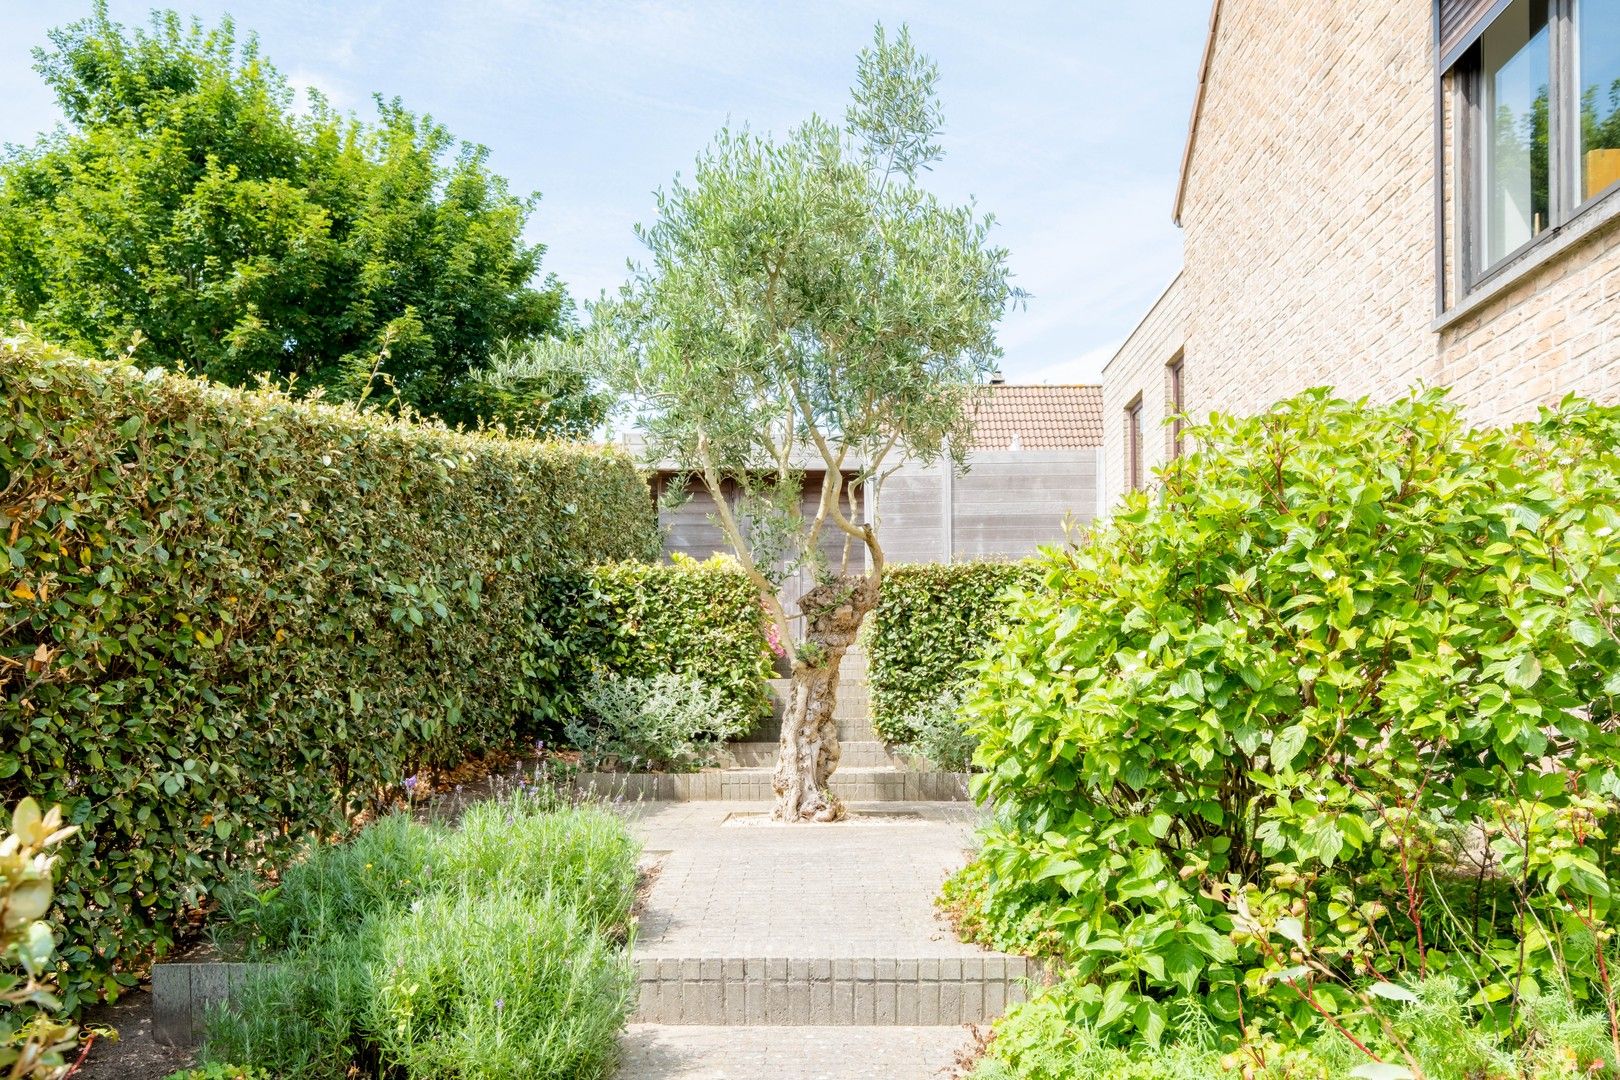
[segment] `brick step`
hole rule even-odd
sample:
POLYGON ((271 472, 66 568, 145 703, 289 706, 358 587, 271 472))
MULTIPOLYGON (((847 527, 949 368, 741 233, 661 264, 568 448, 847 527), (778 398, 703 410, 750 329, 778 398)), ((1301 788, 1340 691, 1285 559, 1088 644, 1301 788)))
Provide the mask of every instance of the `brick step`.
MULTIPOLYGON (((869 719, 863 716, 859 718, 837 718, 838 736, 841 743, 867 741, 876 741, 876 735, 869 719)), ((773 746, 780 737, 780 716, 775 716, 769 721, 762 721, 749 732, 745 742, 770 742, 773 746)))
MULTIPOLYGON (((858 740, 840 740, 840 768, 863 768, 878 767, 927 769, 926 763, 920 759, 914 762, 902 756, 891 753, 883 743, 874 739, 858 740)), ((775 741, 730 742, 725 749, 736 767, 775 767, 779 746, 775 741)))
MULTIPOLYGON (((748 767, 680 774, 586 773, 575 778, 576 789, 603 798, 622 798, 632 801, 744 801, 765 802, 772 801, 771 767, 748 767)), ((924 772, 888 767, 843 767, 833 774, 831 785, 834 793, 848 802, 968 801, 968 775, 960 773, 924 772)))
POLYGON ((1027 997, 1029 982, 1044 980, 1045 972, 1039 962, 1018 956, 985 955, 968 957, 865 957, 830 959, 742 957, 663 958, 643 956, 634 960, 639 990, 633 1022, 672 1025, 777 1026, 933 1026, 988 1022, 1027 997))
MULTIPOLYGON (((870 715, 870 705, 867 685, 864 680, 840 679, 834 703, 834 717, 838 719, 867 719, 870 715)), ((770 679, 768 683, 768 691, 772 703, 773 717, 779 720, 789 698, 792 680, 788 679, 770 679)))

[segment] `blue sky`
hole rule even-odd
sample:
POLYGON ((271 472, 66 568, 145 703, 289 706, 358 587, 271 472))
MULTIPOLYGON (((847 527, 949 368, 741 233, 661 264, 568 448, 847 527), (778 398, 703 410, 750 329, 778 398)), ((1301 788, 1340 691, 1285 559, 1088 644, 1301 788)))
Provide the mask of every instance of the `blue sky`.
MULTIPOLYGON (((370 93, 401 96, 408 108, 435 115, 459 137, 490 146, 493 166, 519 189, 544 195, 529 232, 549 247, 544 265, 586 301, 623 281, 625 261, 639 253, 631 226, 653 216, 652 192, 689 164, 715 131, 729 121, 781 132, 811 112, 841 116, 857 50, 869 39, 873 20, 910 24, 918 44, 941 65, 947 156, 929 181, 937 192, 994 212, 1019 285, 1034 294, 1026 310, 1008 315, 1000 332, 1006 376, 1017 381, 1089 381, 1177 270, 1181 236, 1169 220, 1173 190, 1207 17, 1209 0, 1157 0, 1153 3, 908 0, 794 3, 705 0, 453 0, 436 4, 425 0, 182 0, 174 5, 211 23, 226 10, 260 36, 265 53, 298 85, 320 87, 338 106, 371 115, 370 93)), ((28 142, 59 118, 28 56, 49 27, 82 16, 89 3, 47 0, 0 7, 0 142, 28 142)), ((150 4, 111 0, 114 18, 144 24, 150 4)))

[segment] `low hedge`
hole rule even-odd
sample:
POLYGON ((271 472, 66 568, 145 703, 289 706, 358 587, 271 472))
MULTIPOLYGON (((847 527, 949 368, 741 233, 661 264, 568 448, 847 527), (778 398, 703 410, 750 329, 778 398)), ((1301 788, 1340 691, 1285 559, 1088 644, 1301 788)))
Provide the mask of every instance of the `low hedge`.
POLYGON ((886 571, 867 641, 873 726, 880 738, 891 743, 909 743, 916 735, 907 719, 934 702, 942 692, 961 685, 967 675, 967 665, 981 656, 987 643, 1006 618, 1005 594, 1013 587, 1031 584, 1037 579, 1033 564, 1027 561, 900 565, 886 571))
POLYGON ((771 713, 766 681, 774 676, 773 658, 763 634, 763 614, 756 588, 732 560, 717 557, 702 562, 678 556, 673 564, 623 562, 592 567, 590 580, 617 632, 614 647, 603 654, 610 666, 623 675, 647 677, 668 671, 694 676, 719 689, 723 698, 748 714, 764 717, 771 713))
POLYGON ((377 803, 407 775, 526 735, 558 691, 557 644, 542 629, 559 573, 588 562, 647 556, 655 542, 652 500, 629 458, 607 449, 491 438, 402 422, 271 392, 239 392, 117 363, 81 361, 26 339, 0 339, 0 805, 27 795, 67 805, 85 840, 58 889, 70 1001, 117 993, 147 958, 162 953, 223 873, 247 859, 278 858, 311 829, 338 829, 353 811, 377 803))

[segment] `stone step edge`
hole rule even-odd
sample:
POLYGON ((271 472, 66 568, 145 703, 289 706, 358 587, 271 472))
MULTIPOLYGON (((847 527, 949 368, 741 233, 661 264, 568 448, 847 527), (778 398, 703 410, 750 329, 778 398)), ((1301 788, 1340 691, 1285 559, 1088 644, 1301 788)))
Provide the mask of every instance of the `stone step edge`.
MULTIPOLYGON (((770 801, 773 797, 770 767, 754 767, 679 774, 633 773, 583 773, 575 776, 574 788, 581 793, 602 798, 618 798, 630 801, 669 802, 712 801, 770 801)), ((832 791, 849 802, 906 802, 929 801, 962 802, 970 800, 969 774, 913 771, 887 767, 856 768, 841 769, 832 776, 832 791)))
POLYGON ((1048 982, 1050 973, 1039 961, 1017 956, 911 958, 877 957, 838 958, 638 958, 635 963, 638 990, 632 1022, 699 1026, 932 1026, 987 1022, 1028 997, 1031 986, 1048 982))
POLYGON ((151 970, 153 1037, 158 1044, 166 1046, 189 1047, 200 1041, 207 1010, 228 1000, 231 994, 261 965, 256 963, 230 962, 172 962, 154 964, 151 970))
MULTIPOLYGON (((843 717, 835 716, 839 741, 845 742, 876 741, 876 733, 868 717, 843 717)), ((781 721, 778 717, 770 720, 760 722, 739 741, 755 742, 762 741, 776 742, 780 737, 781 721)))
MULTIPOLYGON (((887 766, 913 769, 917 771, 932 771, 925 758, 892 752, 887 745, 876 739, 863 740, 840 740, 841 768, 881 767, 887 766)), ((726 751, 739 768, 774 767, 779 749, 778 741, 749 740, 726 743, 726 751)))

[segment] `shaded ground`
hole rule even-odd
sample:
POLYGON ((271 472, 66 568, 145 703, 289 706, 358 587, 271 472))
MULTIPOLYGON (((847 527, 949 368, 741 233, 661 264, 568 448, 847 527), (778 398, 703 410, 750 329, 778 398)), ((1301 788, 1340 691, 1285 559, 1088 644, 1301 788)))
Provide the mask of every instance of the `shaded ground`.
POLYGON ((161 1046, 154 1040, 151 1009, 153 996, 146 990, 126 994, 114 1005, 96 1007, 88 1011, 82 1023, 87 1027, 104 1026, 116 1029, 119 1036, 116 1042, 98 1040, 93 1044, 82 1068, 72 1076, 78 1080, 161 1080, 172 1072, 189 1067, 192 1060, 191 1049, 161 1046))

